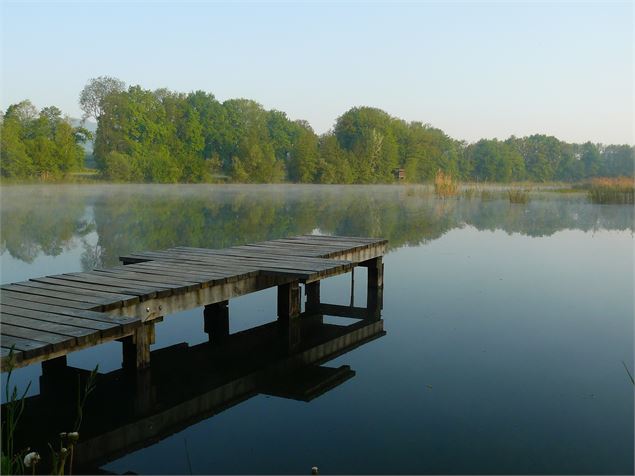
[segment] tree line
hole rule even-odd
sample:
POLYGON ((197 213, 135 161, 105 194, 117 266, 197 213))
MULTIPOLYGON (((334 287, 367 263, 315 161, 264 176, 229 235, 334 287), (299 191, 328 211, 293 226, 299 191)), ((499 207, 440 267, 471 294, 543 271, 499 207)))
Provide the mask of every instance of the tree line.
MULTIPOLYGON (((632 176, 634 172, 634 148, 628 145, 570 144, 551 136, 537 134, 520 138, 512 136, 506 140, 486 139, 470 144, 451 138, 441 130, 420 122, 406 122, 376 108, 355 106, 339 117, 331 131, 318 136, 306 121, 289 119, 284 112, 265 109, 254 100, 232 99, 220 102, 210 93, 198 91, 185 94, 162 89, 152 91, 136 86, 127 87, 116 78, 102 77, 90 80, 79 96, 85 118, 94 117, 98 124, 94 140, 94 161, 101 175, 107 180, 127 182, 203 182, 224 180, 243 183, 299 182, 306 183, 385 183, 394 181, 395 169, 403 169, 408 182, 430 181, 439 170, 465 181, 575 181, 598 176, 632 176)), ((92 138, 89 132, 62 119, 59 109, 52 107, 38 111, 27 101, 9 107, 1 118, 2 138, 0 173, 3 177, 57 177, 81 168, 83 161, 82 143, 92 138)))
POLYGON ((45 179, 62 177, 81 168, 85 159, 85 151, 82 144, 93 138, 92 134, 83 127, 73 127, 67 118, 63 118, 61 110, 53 106, 38 111, 30 101, 26 100, 17 104, 11 105, 4 113, 0 113, 0 173, 2 177, 23 179, 33 177, 45 179))

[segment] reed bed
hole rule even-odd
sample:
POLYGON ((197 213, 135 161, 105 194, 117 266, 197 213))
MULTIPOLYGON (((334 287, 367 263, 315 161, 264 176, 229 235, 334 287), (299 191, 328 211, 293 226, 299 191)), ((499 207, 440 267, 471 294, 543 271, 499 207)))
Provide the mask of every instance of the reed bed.
POLYGON ((529 191, 527 190, 515 189, 511 189, 507 191, 508 198, 510 203, 517 204, 527 204, 530 200, 529 191))
POLYGON ((588 197, 592 203, 601 204, 634 204, 635 186, 635 179, 631 177, 622 177, 612 178, 604 177, 591 180, 591 185, 588 191, 588 197))
POLYGON ((434 181, 434 186, 435 194, 440 198, 444 198, 454 196, 458 194, 459 186, 459 182, 453 178, 451 174, 445 174, 442 170, 438 170, 435 176, 434 181))

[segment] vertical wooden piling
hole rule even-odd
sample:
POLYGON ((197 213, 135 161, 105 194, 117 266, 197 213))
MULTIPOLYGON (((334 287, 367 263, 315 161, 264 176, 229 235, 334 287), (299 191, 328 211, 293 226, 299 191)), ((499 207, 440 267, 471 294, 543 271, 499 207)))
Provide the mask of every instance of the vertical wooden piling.
POLYGON ((71 393, 76 390, 67 385, 62 385, 62 381, 66 381, 68 367, 67 364, 67 355, 63 356, 47 360, 42 362, 42 373, 40 379, 40 394, 53 394, 59 391, 62 392, 71 393))
POLYGON ((228 300, 204 306, 204 332, 208 334, 209 342, 219 343, 229 335, 229 310, 228 306, 229 302, 228 300))
POLYGON ((136 329, 132 335, 122 339, 123 349, 123 360, 122 367, 128 369, 135 369, 140 370, 148 367, 150 363, 150 345, 155 342, 155 334, 154 323, 150 322, 146 322, 136 329))
POLYGON ((311 313, 319 311, 320 297, 320 281, 315 281, 305 285, 306 301, 306 311, 311 313))
POLYGON ((47 360, 42 362, 42 373, 45 374, 56 373, 65 370, 67 367, 67 357, 68 356, 64 355, 59 357, 47 360))
POLYGON ((367 307, 371 313, 375 313, 383 308, 383 275, 384 269, 382 257, 381 256, 361 263, 361 265, 367 267, 368 271, 367 286, 367 307))
POLYGON ((278 286, 277 304, 278 310, 278 316, 279 320, 288 320, 299 316, 301 307, 299 283, 300 282, 296 281, 278 286))
POLYGON ((368 288, 378 288, 383 287, 383 261, 381 256, 364 262, 363 261, 362 266, 368 267, 368 288))

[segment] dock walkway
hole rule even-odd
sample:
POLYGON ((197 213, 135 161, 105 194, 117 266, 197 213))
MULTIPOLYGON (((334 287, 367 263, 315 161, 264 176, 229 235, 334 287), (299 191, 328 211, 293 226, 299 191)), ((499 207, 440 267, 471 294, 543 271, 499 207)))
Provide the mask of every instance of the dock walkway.
MULTIPOLYGON (((383 268, 382 259, 387 243, 385 239, 305 235, 221 249, 177 247, 166 250, 134 253, 121 257, 122 266, 95 269, 91 271, 48 276, 0 286, 1 362, 3 372, 9 367, 9 352, 13 348, 13 368, 43 361, 46 365, 65 357, 68 353, 114 340, 123 342, 123 365, 139 369, 149 365, 150 346, 154 341, 154 324, 166 315, 204 305, 205 331, 211 334, 228 326, 227 306, 229 299, 274 286, 278 287, 278 319, 286 322, 300 314, 301 302, 299 285, 304 283, 308 308, 319 306, 320 280, 352 271, 355 266, 366 266, 369 270, 368 289, 383 288, 383 268)), ((377 293, 369 293, 369 299, 376 299, 377 293)), ((337 313, 337 306, 329 305, 332 312, 337 313)))

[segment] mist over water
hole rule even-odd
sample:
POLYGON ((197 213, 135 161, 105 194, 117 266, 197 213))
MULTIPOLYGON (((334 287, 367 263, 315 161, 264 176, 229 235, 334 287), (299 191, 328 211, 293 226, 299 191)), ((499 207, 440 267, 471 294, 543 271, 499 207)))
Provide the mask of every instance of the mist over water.
MULTIPOLYGON (((109 471, 147 473, 188 473, 185 438, 194 473, 307 473, 314 464, 324 473, 463 473, 620 474, 633 472, 633 388, 621 361, 633 370, 633 207, 628 205, 593 205, 583 195, 533 191, 529 204, 511 204, 502 192, 441 200, 423 186, 298 186, 140 185, 42 186, 7 186, 0 188, 1 283, 118 264, 118 256, 135 251, 184 246, 217 248, 307 233, 385 237, 390 243, 385 259, 384 310, 386 336, 328 362, 329 366, 350 365, 356 376, 309 403, 260 395, 106 465, 109 471)), ((201 308, 166 317, 157 327, 156 349, 186 341, 191 345, 205 341, 201 308)), ((275 290, 268 290, 230 302, 230 332, 275 320, 275 290)), ((90 369, 98 362, 105 373, 121 365, 120 344, 112 343, 69 355, 69 365, 90 369)), ((344 305, 350 302, 350 275, 325 280, 322 292, 324 301, 344 305)), ((15 371, 18 384, 34 382, 30 394, 38 394, 39 364, 15 371)), ((355 301, 366 302, 364 269, 355 272, 355 301)))

